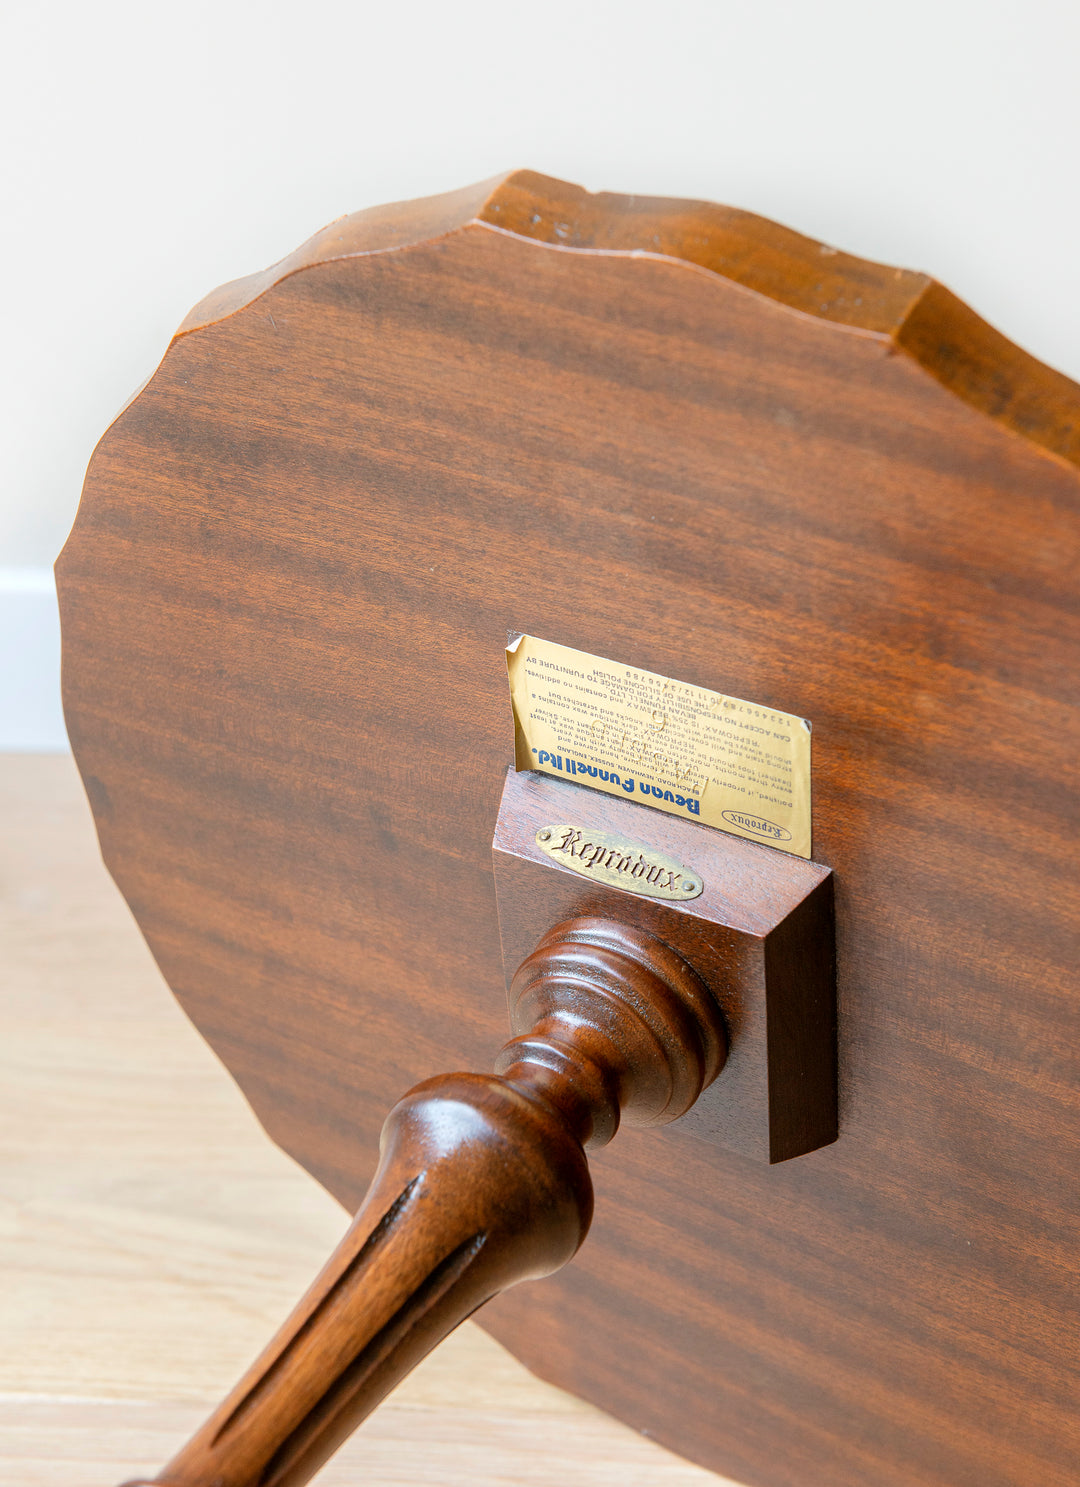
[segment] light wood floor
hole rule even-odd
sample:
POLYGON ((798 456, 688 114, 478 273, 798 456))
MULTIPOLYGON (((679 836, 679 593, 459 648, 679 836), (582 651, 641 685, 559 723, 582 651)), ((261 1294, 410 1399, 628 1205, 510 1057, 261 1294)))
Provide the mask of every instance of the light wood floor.
MULTIPOLYGON (((0 1487, 104 1487, 159 1468, 262 1346, 344 1230, 347 1215, 266 1138, 225 1071, 176 1007, 101 862, 78 778, 67 756, 0 756, 0 1487)), ((594 1487, 722 1487, 722 1479, 683 1462, 596 1410, 537 1380, 478 1328, 465 1323, 360 1430, 319 1478, 328 1487, 425 1483, 432 1487, 560 1484, 594 1487)))

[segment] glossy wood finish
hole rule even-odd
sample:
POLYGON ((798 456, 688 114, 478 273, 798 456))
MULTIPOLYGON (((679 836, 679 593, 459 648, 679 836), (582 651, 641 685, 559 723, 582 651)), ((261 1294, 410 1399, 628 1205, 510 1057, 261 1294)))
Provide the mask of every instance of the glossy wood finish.
POLYGON ((153 1481, 166 1487, 301 1487, 396 1384, 446 1335, 492 1297, 523 1280, 549 1275, 570 1260, 589 1230, 593 1197, 584 1147, 606 1145, 621 1123, 660 1126, 684 1114, 720 1071, 726 1054, 726 1033, 717 1003, 695 972, 670 948, 646 933, 598 918, 576 918, 552 927, 518 969, 512 985, 514 1039, 498 1054, 495 1076, 444 1075, 418 1086, 394 1106, 382 1130, 380 1165, 355 1221, 323 1271, 261 1357, 200 1431, 153 1481))
POLYGON ((835 957, 832 874, 818 864, 572 783, 529 771, 507 774, 495 830, 493 857, 504 970, 512 1009, 515 968, 548 924, 584 914, 608 918, 660 938, 693 965, 719 999, 731 1042, 723 1079, 712 1082, 682 1119, 679 1129, 759 1161, 784 1162, 837 1139, 835 957), (667 903, 583 879, 544 854, 535 837, 538 830, 556 821, 573 821, 585 833, 602 829, 674 857, 702 880, 702 895, 688 902, 667 903))
POLYGON ((59 565, 67 716, 109 863, 175 992, 238 1079, 270 1133, 353 1208, 367 1186, 383 1114, 401 1090, 448 1067, 481 1067, 506 1019, 489 844, 513 739, 502 654, 508 630, 523 631, 809 717, 814 725, 814 857, 836 871, 842 1135, 834 1145, 768 1168, 679 1128, 625 1136, 596 1161, 597 1217, 588 1247, 555 1278, 508 1292, 483 1313, 484 1324, 542 1375, 591 1399, 695 1460, 764 1487, 1077 1487, 1078 1425, 1076 918, 1080 487, 1074 442, 1080 393, 926 286, 889 297, 887 272, 847 264, 814 313, 814 249, 776 229, 728 216, 728 248, 705 264, 688 257, 716 220, 691 203, 638 208, 519 176, 454 199, 345 219, 299 259, 206 305, 96 451, 74 533, 59 565))
POLYGON ((292 272, 325 263, 412 246, 479 223, 540 243, 569 250, 656 256, 692 264, 817 319, 886 338, 973 407, 1073 464, 1080 464, 1080 392, 1074 382, 1015 346, 930 276, 860 259, 750 213, 712 203, 596 193, 527 170, 442 196, 381 207, 338 219, 273 268, 222 287, 206 297, 186 318, 179 334, 207 326, 249 304, 292 272))

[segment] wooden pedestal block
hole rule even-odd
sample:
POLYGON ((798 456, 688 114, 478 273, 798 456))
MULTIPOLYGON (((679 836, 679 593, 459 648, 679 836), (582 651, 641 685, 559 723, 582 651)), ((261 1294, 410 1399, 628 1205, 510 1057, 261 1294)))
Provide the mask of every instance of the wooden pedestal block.
POLYGON ((681 1121, 681 1129, 765 1162, 783 1162, 836 1139, 836 1035, 832 881, 828 868, 569 783, 526 772, 509 773, 504 790, 492 849, 507 990, 519 965, 550 926, 579 915, 595 915, 646 930, 679 952, 717 995, 728 1031, 729 1051, 722 1077, 710 1085, 681 1121), (672 904, 582 879, 569 867, 555 867, 536 840, 537 833, 559 822, 571 822, 584 833, 607 831, 674 857, 701 877, 703 893, 689 902, 672 904))

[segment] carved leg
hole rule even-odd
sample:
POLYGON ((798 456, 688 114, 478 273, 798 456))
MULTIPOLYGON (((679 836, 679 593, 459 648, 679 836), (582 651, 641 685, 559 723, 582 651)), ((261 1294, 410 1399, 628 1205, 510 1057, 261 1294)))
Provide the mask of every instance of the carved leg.
POLYGON ((696 973, 668 946, 640 931, 599 919, 574 919, 553 928, 520 966, 512 985, 514 1039, 498 1054, 493 1075, 450 1074, 421 1083, 394 1106, 383 1128, 380 1165, 364 1203, 344 1239, 284 1326, 225 1402, 154 1481, 161 1487, 300 1487, 395 1385, 449 1332, 491 1297, 519 1281, 552 1273, 571 1258, 588 1232, 593 1194, 584 1149, 612 1139, 621 1118, 638 1125, 660 1125, 681 1116, 721 1070, 727 1042, 717 1005, 696 973))

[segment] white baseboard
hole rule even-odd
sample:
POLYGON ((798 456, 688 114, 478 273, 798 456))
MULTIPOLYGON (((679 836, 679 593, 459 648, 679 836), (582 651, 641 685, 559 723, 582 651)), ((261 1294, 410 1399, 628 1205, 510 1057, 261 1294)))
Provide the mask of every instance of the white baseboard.
POLYGON ((69 746, 61 709, 60 684, 60 632, 53 572, 47 568, 0 568, 0 752, 65 752, 69 746))

